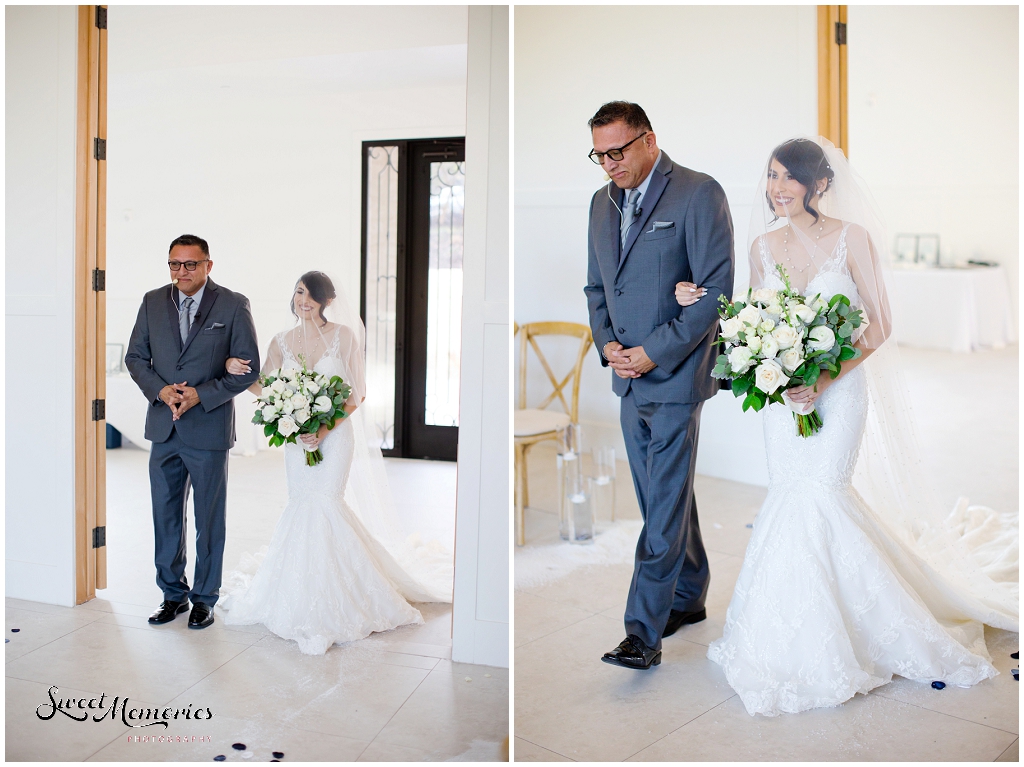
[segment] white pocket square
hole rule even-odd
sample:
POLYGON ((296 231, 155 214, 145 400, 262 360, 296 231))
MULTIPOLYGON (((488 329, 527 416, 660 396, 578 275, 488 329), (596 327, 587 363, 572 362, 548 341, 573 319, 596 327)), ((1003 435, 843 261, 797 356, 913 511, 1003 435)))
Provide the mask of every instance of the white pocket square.
POLYGON ((674 222, 668 221, 653 221, 652 224, 652 229, 644 233, 651 233, 660 229, 672 228, 675 226, 674 222))
POLYGON ((207 329, 216 329, 225 327, 225 325, 221 323, 217 322, 215 322, 207 329))

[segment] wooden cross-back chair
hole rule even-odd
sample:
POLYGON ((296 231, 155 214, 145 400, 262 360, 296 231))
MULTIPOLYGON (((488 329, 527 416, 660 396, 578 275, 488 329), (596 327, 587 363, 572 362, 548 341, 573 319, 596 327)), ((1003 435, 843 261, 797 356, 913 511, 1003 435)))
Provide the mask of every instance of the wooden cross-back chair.
POLYGON ((558 440, 567 425, 578 422, 578 402, 581 370, 586 353, 593 343, 590 328, 583 324, 567 322, 534 322, 515 327, 520 341, 517 400, 514 415, 516 536, 516 543, 521 546, 525 544, 524 508, 529 504, 527 476, 527 451, 536 443, 546 440, 558 440), (569 373, 559 379, 535 339, 540 336, 560 336, 580 339, 574 363, 569 373), (527 409, 527 360, 531 347, 548 379, 553 391, 536 407, 527 409), (546 409, 555 402, 564 412, 546 409), (572 384, 567 399, 565 390, 572 384))

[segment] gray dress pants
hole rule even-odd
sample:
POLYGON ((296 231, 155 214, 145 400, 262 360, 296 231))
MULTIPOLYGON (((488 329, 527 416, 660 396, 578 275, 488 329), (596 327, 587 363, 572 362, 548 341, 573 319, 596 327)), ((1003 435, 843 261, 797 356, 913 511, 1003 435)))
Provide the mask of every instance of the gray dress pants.
POLYGON ((228 450, 205 450, 188 447, 181 439, 176 430, 172 430, 170 438, 165 442, 152 444, 149 464, 155 539, 156 580, 166 600, 199 602, 212 606, 217 602, 222 575, 226 527, 226 493, 228 474, 228 450), (197 559, 194 571, 194 585, 190 590, 185 573, 186 563, 186 507, 190 486, 194 493, 197 559))
POLYGON ((693 484, 700 415, 703 403, 654 403, 637 396, 631 388, 621 400, 620 419, 637 496, 644 524, 636 549, 634 574, 629 590, 625 614, 626 634, 636 634, 649 648, 660 649, 663 632, 672 610, 689 612, 703 609, 710 579, 708 564, 699 527, 693 484))

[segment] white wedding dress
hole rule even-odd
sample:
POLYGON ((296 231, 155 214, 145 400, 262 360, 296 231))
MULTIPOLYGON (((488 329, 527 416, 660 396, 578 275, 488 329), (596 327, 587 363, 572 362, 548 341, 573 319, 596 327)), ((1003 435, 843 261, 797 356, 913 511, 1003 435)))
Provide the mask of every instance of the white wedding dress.
MULTIPOLYGON (((811 438, 798 437, 791 409, 774 403, 762 411, 769 475, 768 494, 756 519, 726 618, 723 636, 711 643, 707 657, 719 664, 750 714, 773 715, 835 705, 891 681, 893 674, 922 682, 938 681, 967 687, 997 674, 986 651, 982 621, 990 622, 985 606, 976 604, 959 582, 930 564, 911 541, 898 539, 852 485, 869 406, 865 362, 832 384, 815 403, 825 425, 811 438)), ((845 294, 856 307, 862 304, 857 286, 846 264, 846 231, 844 227, 832 255, 806 287, 806 296, 845 294)), ((783 288, 763 235, 759 241, 765 288, 783 288)))
MULTIPOLYGON (((345 497, 356 444, 352 422, 347 418, 337 423, 320 445, 324 460, 314 467, 306 466, 303 448, 297 444, 284 444, 289 499, 265 552, 244 555, 239 569, 226 576, 222 602, 226 624, 262 624, 278 636, 295 641, 303 654, 323 654, 333 644, 348 642, 403 625, 423 623, 421 613, 408 602, 451 602, 452 562, 443 552, 422 547, 386 545, 369 531, 345 497), (395 559, 395 548, 402 549, 403 564, 395 559), (419 577, 408 572, 411 565, 419 568, 419 577)), ((353 382, 348 369, 363 369, 345 362, 362 351, 358 347, 346 353, 347 327, 338 327, 325 354, 313 365, 316 372, 353 382)), ((275 339, 283 367, 301 369, 282 332, 275 339)))

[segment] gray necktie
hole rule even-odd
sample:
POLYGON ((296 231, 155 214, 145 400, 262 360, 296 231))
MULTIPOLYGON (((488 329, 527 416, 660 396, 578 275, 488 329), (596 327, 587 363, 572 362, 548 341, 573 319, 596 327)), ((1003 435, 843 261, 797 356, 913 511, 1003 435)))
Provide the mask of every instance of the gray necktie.
POLYGON ((627 202, 623 211, 620 223, 620 235, 621 247, 624 251, 629 229, 633 222, 635 216, 636 202, 639 193, 638 189, 629 190, 627 202))
POLYGON ((190 309, 195 301, 190 297, 183 297, 179 311, 179 328, 182 342, 184 343, 188 335, 190 327, 190 309))

